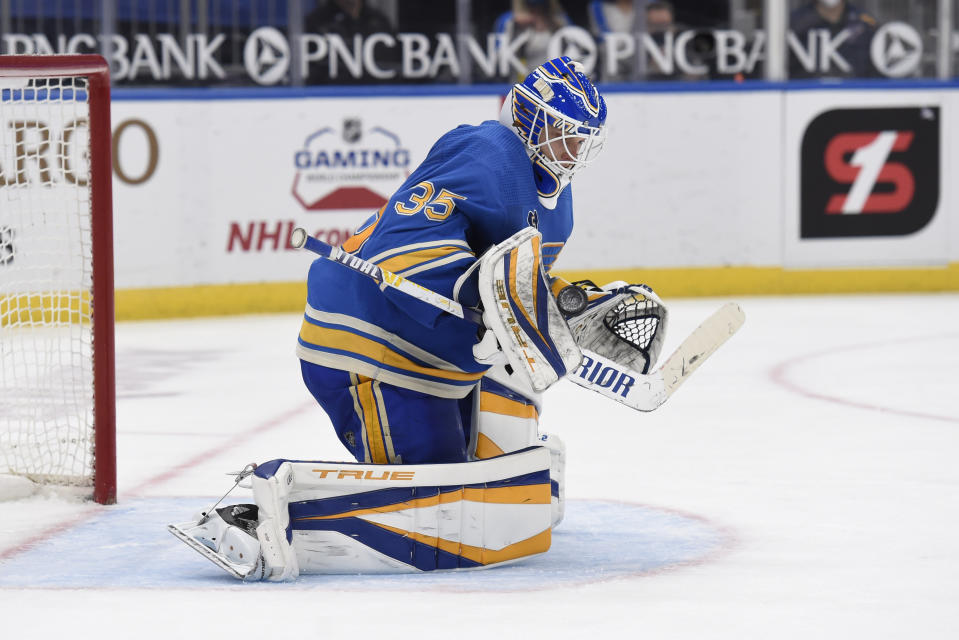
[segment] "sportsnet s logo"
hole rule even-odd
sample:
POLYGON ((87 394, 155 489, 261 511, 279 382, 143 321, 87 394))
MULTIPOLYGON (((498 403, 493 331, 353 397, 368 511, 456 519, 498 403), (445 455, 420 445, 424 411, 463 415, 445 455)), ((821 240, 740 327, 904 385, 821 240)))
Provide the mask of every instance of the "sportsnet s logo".
POLYGON ((842 109, 828 111, 815 118, 806 129, 801 148, 800 219, 800 238, 891 236, 911 234, 926 226, 934 216, 939 200, 939 109, 935 107, 842 109))

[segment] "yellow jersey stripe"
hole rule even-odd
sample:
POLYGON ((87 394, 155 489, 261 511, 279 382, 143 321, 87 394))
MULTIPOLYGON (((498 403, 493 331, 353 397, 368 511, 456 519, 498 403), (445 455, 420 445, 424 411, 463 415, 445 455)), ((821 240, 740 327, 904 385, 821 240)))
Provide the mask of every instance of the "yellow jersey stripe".
POLYGON ((548 271, 550 269, 557 259, 565 244, 561 242, 556 242, 554 243, 542 243, 541 253, 544 266, 548 271))
POLYGON ((444 258, 425 262, 419 265, 402 271, 399 275, 407 277, 449 264, 463 260, 474 260, 476 256, 472 253, 462 252, 457 252, 444 258))
POLYGON ((373 324, 348 315, 319 311, 307 305, 305 315, 321 323, 342 325, 357 332, 369 335, 389 343, 398 349, 423 362, 435 368, 453 371, 462 371, 461 369, 390 332, 384 330, 373 324))
POLYGON ((480 397, 480 411, 484 411, 501 415, 532 419, 538 419, 538 414, 535 405, 525 403, 498 395, 486 391, 482 391, 480 397))
POLYGON ((299 336, 307 344, 355 353, 388 366, 407 371, 449 380, 467 382, 476 381, 483 377, 484 372, 468 373, 422 366, 403 356, 381 343, 358 335, 346 329, 337 329, 317 326, 304 319, 299 336))
POLYGON ((365 430, 370 451, 371 462, 375 464, 386 464, 388 461, 380 428, 379 417, 372 389, 372 383, 365 383, 357 387, 357 393, 362 411, 361 419, 365 430))
POLYGON ((439 240, 410 244, 392 248, 375 255, 368 259, 369 262, 378 263, 398 254, 403 254, 415 251, 438 247, 454 246, 467 251, 472 251, 471 247, 464 241, 449 239, 439 240))
POLYGON ((370 453, 368 440, 363 417, 363 411, 360 402, 358 391, 360 376, 354 373, 350 373, 351 385, 349 389, 353 401, 354 411, 363 427, 360 431, 363 448, 363 462, 370 463, 370 453))
POLYGON ((372 381, 372 386, 374 397, 379 410, 378 414, 380 426, 380 430, 385 448, 388 463, 392 464, 396 464, 400 462, 395 453, 386 406, 382 393, 380 381, 372 381))
MULTIPOLYGON (((376 264, 381 268, 398 274, 403 271, 420 265, 426 262, 453 255, 460 254, 460 258, 471 257, 475 257, 475 254, 463 250, 462 248, 453 246, 445 246, 407 253, 391 257, 376 264)), ((411 274, 401 274, 406 276, 411 274)))

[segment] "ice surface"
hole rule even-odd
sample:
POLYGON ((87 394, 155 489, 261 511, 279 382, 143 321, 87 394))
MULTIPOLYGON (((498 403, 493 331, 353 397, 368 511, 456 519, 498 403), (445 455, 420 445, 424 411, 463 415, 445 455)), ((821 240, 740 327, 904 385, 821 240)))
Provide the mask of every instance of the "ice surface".
MULTIPOLYGON (((346 453, 302 384, 293 348, 300 321, 296 314, 167 322, 123 323, 117 326, 119 505, 106 508, 49 495, 0 504, 0 638, 141 638, 258 636, 444 638, 576 638, 601 634, 651 638, 959 638, 959 294, 739 299, 748 317, 744 328, 656 413, 640 414, 566 382, 547 392, 542 428, 561 435, 568 445, 568 510, 551 552, 521 564, 487 571, 415 576, 308 576, 291 585, 239 584, 165 532, 167 522, 187 520, 233 484, 226 472, 272 457, 346 459, 346 453)), ((672 301, 667 352, 723 300, 672 301)))

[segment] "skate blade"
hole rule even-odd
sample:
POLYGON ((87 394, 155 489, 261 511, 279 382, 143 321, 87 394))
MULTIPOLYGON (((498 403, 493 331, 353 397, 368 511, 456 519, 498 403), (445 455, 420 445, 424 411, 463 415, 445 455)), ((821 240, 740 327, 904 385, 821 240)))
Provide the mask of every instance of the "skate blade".
POLYGON ((174 524, 168 525, 168 530, 177 538, 225 571, 234 577, 240 580, 245 580, 253 570, 253 568, 234 564, 224 559, 215 552, 190 536, 183 528, 196 525, 193 521, 188 523, 174 524))

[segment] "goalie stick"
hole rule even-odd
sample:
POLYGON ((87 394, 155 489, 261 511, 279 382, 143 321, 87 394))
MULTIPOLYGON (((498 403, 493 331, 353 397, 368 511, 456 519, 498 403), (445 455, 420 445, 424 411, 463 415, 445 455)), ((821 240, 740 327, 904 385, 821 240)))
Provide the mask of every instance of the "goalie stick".
MULTIPOLYGON (((482 314, 474 309, 464 306, 458 302, 381 268, 376 265, 309 235, 301 228, 295 228, 290 235, 290 245, 294 248, 304 248, 316 254, 329 259, 366 276, 372 279, 382 288, 388 286, 395 288, 410 296, 479 325, 483 325, 482 314)), ((571 285, 562 289, 557 297, 558 305, 562 313, 567 316, 581 312, 587 305, 587 295, 581 288, 571 285)))
POLYGON ((290 235, 290 245, 296 248, 304 248, 318 255, 329 259, 368 277, 375 281, 382 289, 387 286, 394 288, 410 296, 479 325, 484 324, 480 313, 438 293, 388 271, 382 269, 376 265, 349 253, 338 247, 330 245, 311 236, 302 228, 295 228, 290 235))
MULTIPOLYGON (((578 368, 566 377, 570 381, 640 411, 648 412, 660 407, 690 377, 693 372, 743 325, 746 316, 736 303, 726 303, 696 328, 659 367, 647 374, 639 373, 588 350, 582 350, 583 360, 578 368)), ((294 248, 303 248, 369 277, 383 288, 388 286, 452 314, 483 326, 482 314, 440 294, 383 269, 378 266, 308 235, 304 229, 296 227, 291 234, 290 243, 294 248)), ((579 305, 578 300, 569 306, 579 305)), ((561 311, 569 312, 561 306, 561 311)))

